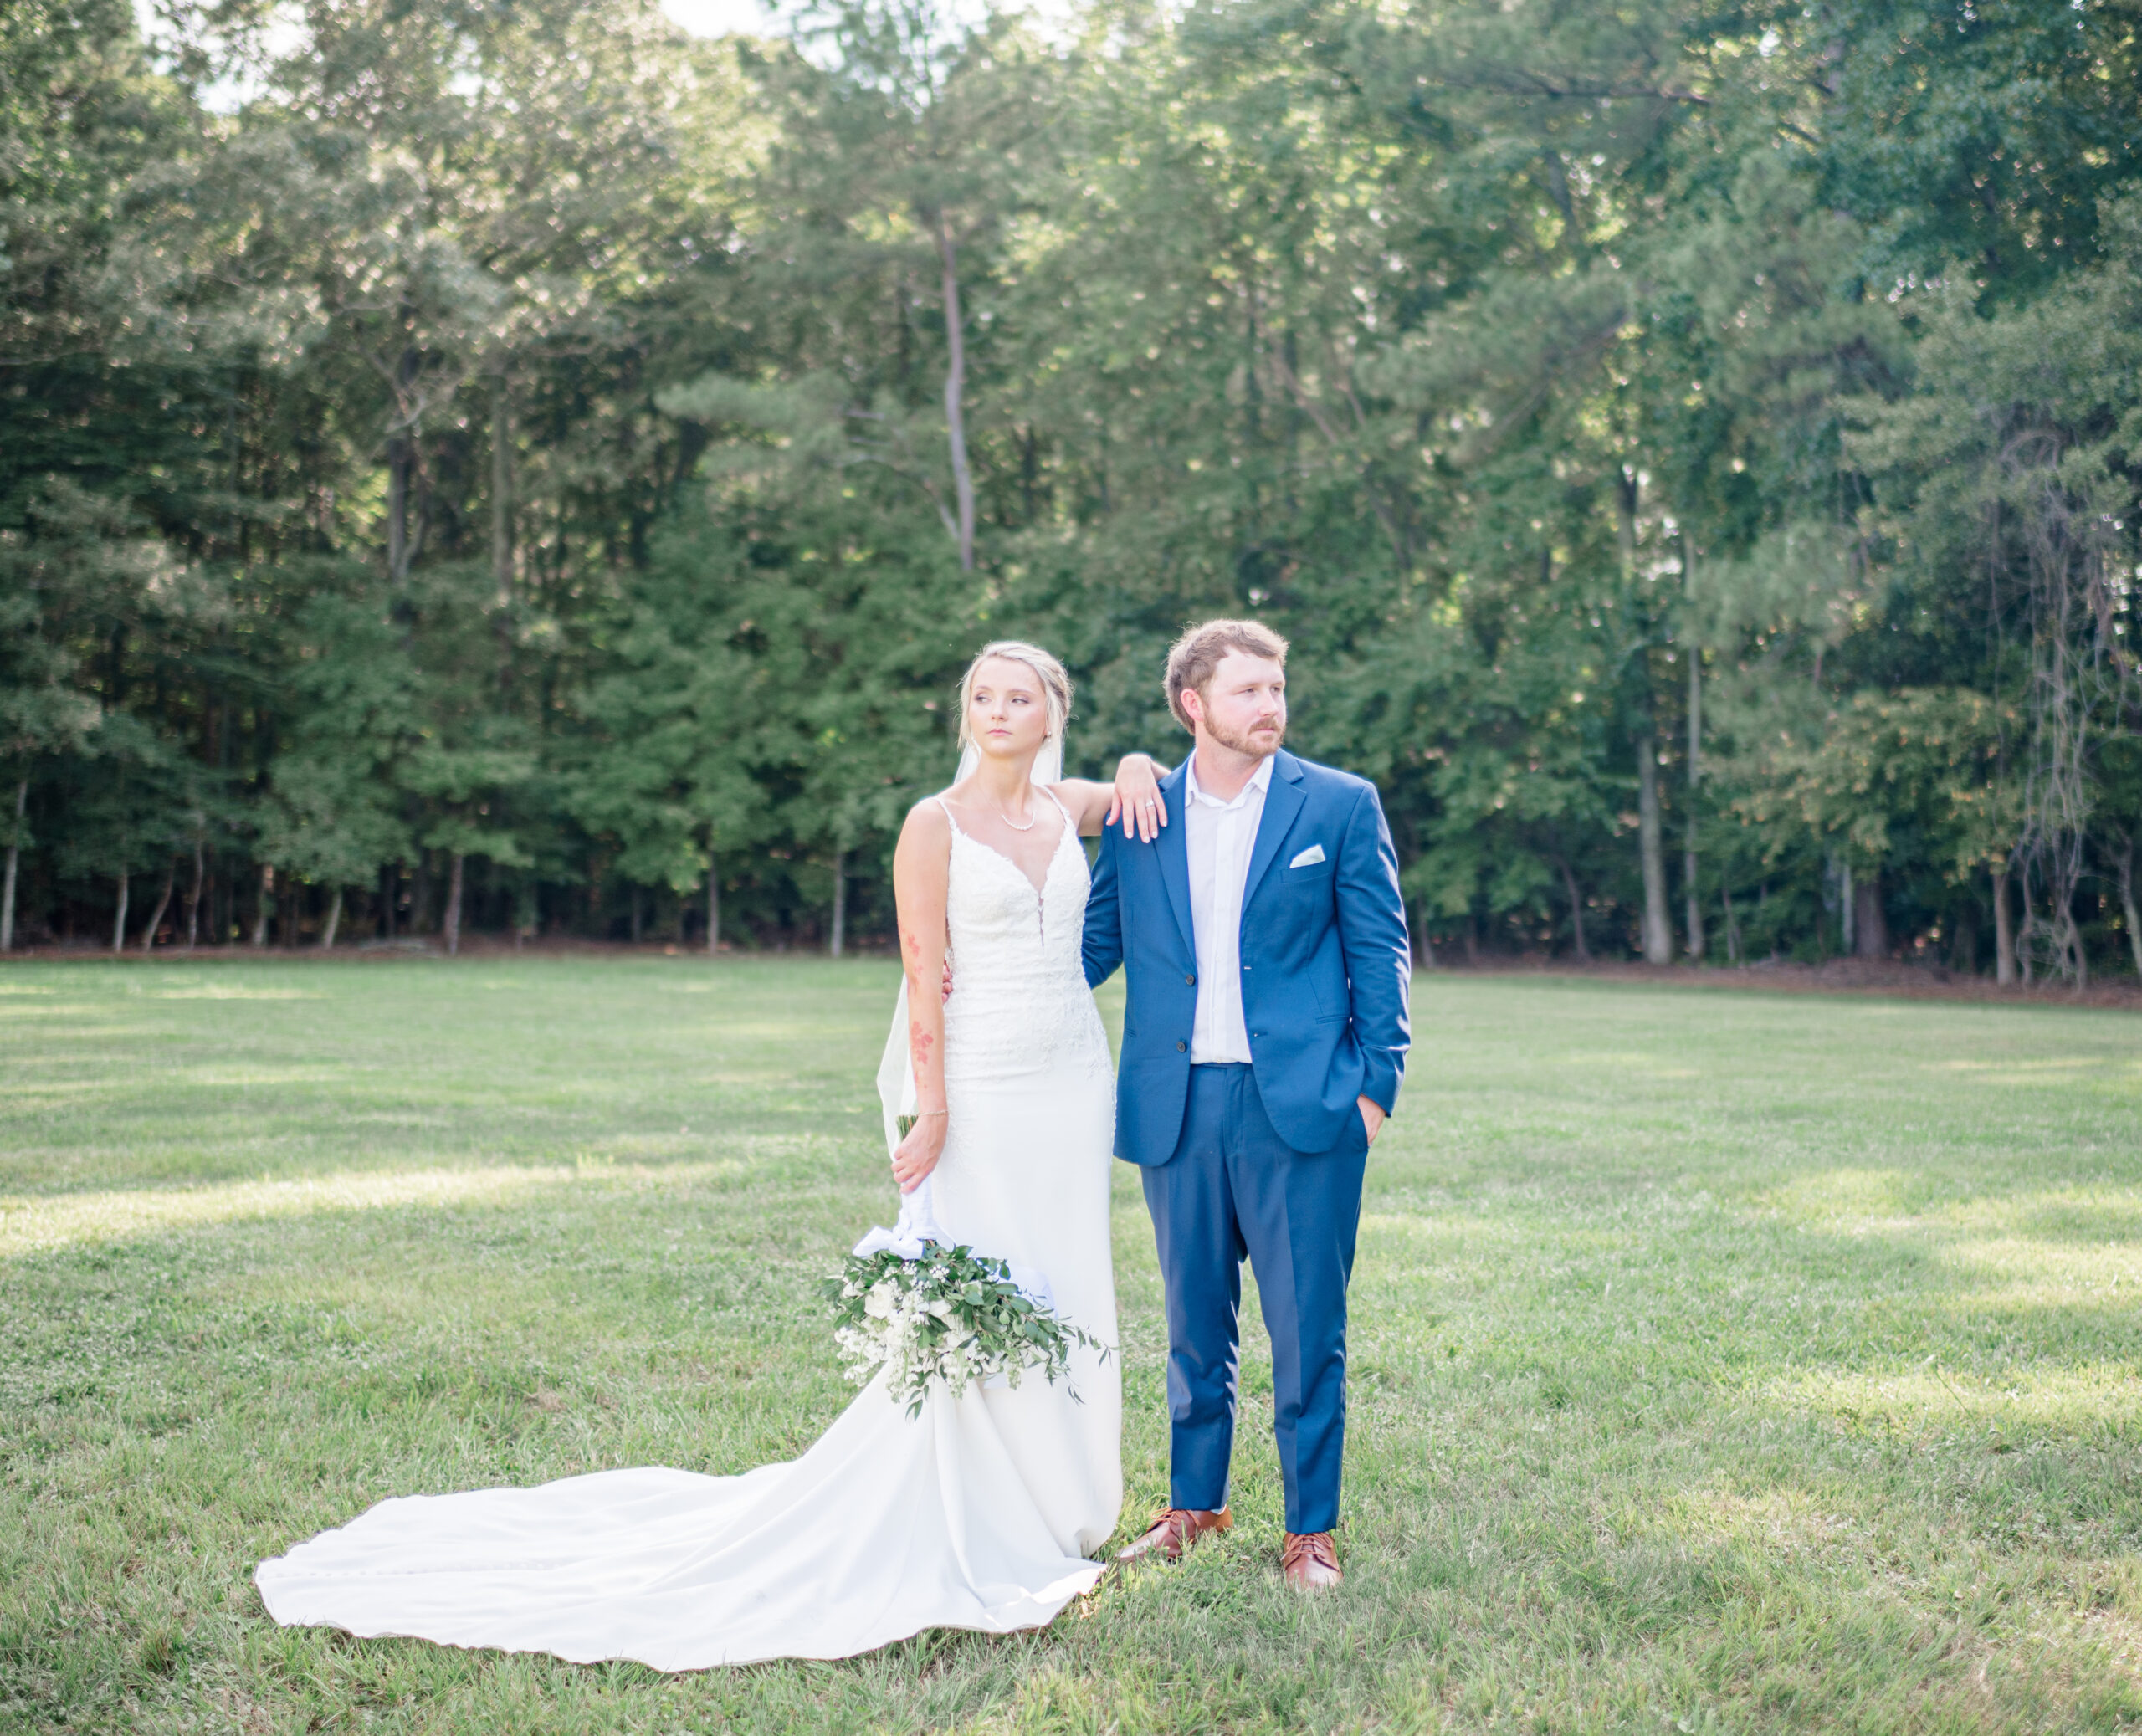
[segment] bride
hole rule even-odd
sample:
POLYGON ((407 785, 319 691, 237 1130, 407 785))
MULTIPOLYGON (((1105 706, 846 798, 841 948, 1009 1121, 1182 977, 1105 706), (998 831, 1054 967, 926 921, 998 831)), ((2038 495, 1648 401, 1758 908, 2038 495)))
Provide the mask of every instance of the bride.
MULTIPOLYGON (((275 1621, 557 1655, 576 1662, 629 1658, 670 1672, 778 1658, 850 1657, 937 1626, 1002 1632, 1044 1625, 1104 1571, 1090 1556, 1115 1529, 1120 1501, 1119 1373, 1114 1357, 1082 1348, 1064 1384, 997 1380, 955 1398, 935 1387, 913 1421, 878 1375, 802 1457, 724 1478, 659 1467, 615 1470, 537 1486, 392 1499, 258 1567, 254 1581, 275 1621)), ((878 1244, 932 1234, 1012 1263, 1016 1278, 1105 1345, 1116 1339, 1108 1206, 1114 1087, 1109 1048, 1080 962, 1088 863, 1077 838, 1133 812, 1150 836, 1151 762, 1131 755, 1110 786, 1059 778, 1071 685, 1058 659, 1033 646, 1004 641, 984 648, 961 682, 961 776, 909 814, 894 860, 904 983, 880 1085, 903 1204, 900 1226, 878 1244)))

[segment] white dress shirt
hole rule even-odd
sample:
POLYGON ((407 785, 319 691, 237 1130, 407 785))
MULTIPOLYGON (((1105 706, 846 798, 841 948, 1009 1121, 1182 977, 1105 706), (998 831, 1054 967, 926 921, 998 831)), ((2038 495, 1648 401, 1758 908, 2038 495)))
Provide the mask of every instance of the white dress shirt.
POLYGON ((1273 767, 1268 755, 1234 799, 1225 802, 1200 789, 1193 755, 1186 777, 1184 817, 1197 977, 1196 1008, 1190 1053, 1192 1064, 1252 1061, 1242 996, 1240 934, 1246 881, 1273 767))

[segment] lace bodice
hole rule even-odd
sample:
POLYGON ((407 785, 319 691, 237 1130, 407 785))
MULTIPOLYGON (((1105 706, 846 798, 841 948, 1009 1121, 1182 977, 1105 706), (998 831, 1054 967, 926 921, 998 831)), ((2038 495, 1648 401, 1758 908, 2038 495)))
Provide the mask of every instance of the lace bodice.
POLYGON ((945 1007, 947 1084, 984 1073, 992 1077, 1073 1065, 1110 1071, 1105 1035, 1084 977, 1082 953, 1083 920, 1090 885, 1086 856, 1068 815, 1039 892, 1023 870, 1008 857, 965 833, 946 808, 952 831, 947 909, 953 989, 945 1007))

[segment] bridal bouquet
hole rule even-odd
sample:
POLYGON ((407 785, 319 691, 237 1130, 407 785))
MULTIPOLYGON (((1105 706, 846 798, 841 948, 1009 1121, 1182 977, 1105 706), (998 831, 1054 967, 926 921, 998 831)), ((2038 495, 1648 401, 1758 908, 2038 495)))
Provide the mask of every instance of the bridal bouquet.
POLYGON ((1038 1368, 1051 1384, 1067 1375, 1072 1349, 1079 1344, 1108 1354, 1104 1344, 1055 1312, 1043 1282, 1022 1286, 1007 1262, 979 1256, 966 1245, 951 1246, 935 1225, 925 1182, 903 1201, 900 1224, 893 1231, 874 1230, 858 1244, 839 1271, 822 1281, 850 1380, 867 1385, 881 1365, 889 1367, 889 1395, 917 1416, 931 1380, 941 1380, 956 1397, 971 1382, 1004 1375, 1015 1386, 1024 1371, 1038 1368))

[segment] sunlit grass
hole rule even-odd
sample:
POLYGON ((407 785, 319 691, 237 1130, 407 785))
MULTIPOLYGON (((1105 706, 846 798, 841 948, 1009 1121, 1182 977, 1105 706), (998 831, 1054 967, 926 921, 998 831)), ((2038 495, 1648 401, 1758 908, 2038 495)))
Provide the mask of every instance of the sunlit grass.
MULTIPOLYGON (((847 1400, 812 1297, 812 1279, 889 1202, 869 1085, 892 985, 882 963, 527 960, 15 965, 0 988, 0 1728, 439 1730, 2057 1730, 2129 1728, 2142 1713, 2142 1022, 2118 1013, 1422 977, 1408 1092, 1372 1162, 1355 1292, 1345 1591, 1304 1606, 1278 1585, 1269 1360, 1253 1323, 1245 1360, 1235 1531, 1176 1569, 1114 1580, 1038 1636, 939 1636, 843 1666, 774 1666, 679 1678, 273 1628, 249 1586, 254 1562, 382 1497, 656 1462, 726 1472, 801 1450, 847 1400)), ((1165 1491, 1158 1287, 1135 1177, 1116 1177, 1132 1521, 1165 1491)))
MULTIPOLYGON (((559 1188, 592 1179, 611 1184, 628 1176, 640 1184, 703 1181, 742 1174, 746 1163, 725 1160, 679 1164, 662 1171, 640 1168, 629 1172, 613 1162, 546 1168, 505 1163, 481 1168, 346 1172, 314 1176, 204 1185, 0 1198, 0 1257, 85 1243, 117 1242, 213 1225, 323 1212, 483 1202, 500 1204, 535 1188, 559 1188)), ((653 1150, 680 1145, 682 1140, 648 1139, 619 1142, 653 1150)))

